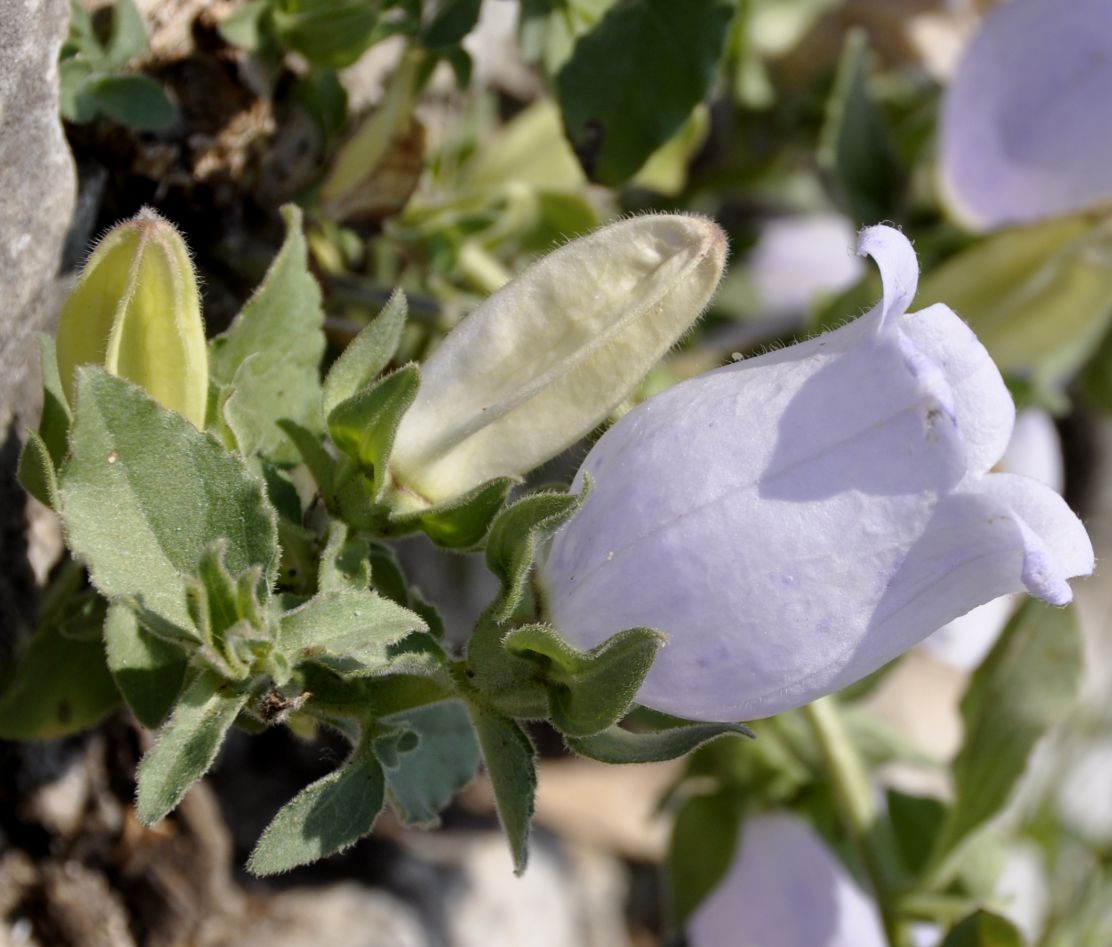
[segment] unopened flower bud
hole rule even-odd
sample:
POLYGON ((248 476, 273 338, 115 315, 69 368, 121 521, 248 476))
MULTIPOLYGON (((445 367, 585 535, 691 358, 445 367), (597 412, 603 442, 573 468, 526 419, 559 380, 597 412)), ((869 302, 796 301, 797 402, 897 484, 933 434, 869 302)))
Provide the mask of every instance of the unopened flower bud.
POLYGON ((422 388, 397 431, 391 462, 392 475, 403 488, 431 503, 447 501, 493 478, 522 476, 593 430, 633 389, 656 362, 682 336, 706 306, 720 279, 726 256, 725 234, 710 220, 694 216, 651 215, 618 222, 556 250, 493 295, 452 332, 422 368, 422 388))
POLYGON ((77 286, 64 305, 57 334, 57 359, 62 386, 70 405, 74 404, 76 366, 93 363, 144 388, 158 403, 183 415, 199 428, 204 426, 208 385, 207 354, 196 279, 185 243, 174 227, 147 207, 134 218, 117 226, 102 239, 84 267, 77 286))

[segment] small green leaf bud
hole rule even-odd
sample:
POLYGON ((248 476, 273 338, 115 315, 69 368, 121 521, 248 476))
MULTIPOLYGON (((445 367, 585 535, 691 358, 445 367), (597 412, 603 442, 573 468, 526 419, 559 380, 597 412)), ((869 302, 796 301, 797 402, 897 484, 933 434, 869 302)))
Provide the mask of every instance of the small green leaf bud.
POLYGON ((144 388, 158 403, 183 415, 200 429, 204 424, 208 386, 207 353, 197 283, 186 245, 174 226, 146 207, 136 217, 116 226, 102 239, 88 259, 78 283, 62 309, 57 337, 57 360, 63 391, 71 406, 75 399, 75 368, 82 364, 96 364, 144 388))

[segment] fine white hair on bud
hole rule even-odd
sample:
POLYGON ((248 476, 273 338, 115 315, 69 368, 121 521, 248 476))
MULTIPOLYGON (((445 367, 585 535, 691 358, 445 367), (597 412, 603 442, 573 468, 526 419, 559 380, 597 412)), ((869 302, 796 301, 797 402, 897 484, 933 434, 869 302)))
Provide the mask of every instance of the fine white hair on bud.
POLYGON ((497 292, 453 330, 422 367, 422 387, 398 428, 390 464, 395 482, 430 503, 446 501, 496 477, 520 477, 591 431, 623 400, 704 311, 723 273, 727 250, 725 234, 713 221, 696 215, 643 215, 615 223, 553 251, 497 292))

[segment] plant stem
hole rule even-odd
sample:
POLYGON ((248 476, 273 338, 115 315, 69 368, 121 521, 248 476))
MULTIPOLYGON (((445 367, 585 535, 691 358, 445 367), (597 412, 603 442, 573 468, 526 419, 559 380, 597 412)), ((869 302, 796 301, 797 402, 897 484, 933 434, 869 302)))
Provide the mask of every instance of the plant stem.
POLYGON ((906 941, 905 932, 896 918, 883 867, 885 859, 876 844, 874 829, 877 817, 877 812, 872 789, 867 771, 847 731, 838 705, 833 697, 824 697, 804 707, 804 713, 810 724, 820 748, 844 825, 867 876, 877 904, 890 947, 904 947, 906 941))

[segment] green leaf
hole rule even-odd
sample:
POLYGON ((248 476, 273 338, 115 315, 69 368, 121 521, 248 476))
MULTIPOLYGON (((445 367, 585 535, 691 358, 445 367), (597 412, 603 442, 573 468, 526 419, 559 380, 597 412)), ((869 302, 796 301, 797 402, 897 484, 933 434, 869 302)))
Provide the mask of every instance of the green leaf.
POLYGON ((19 459, 17 474, 19 482, 28 493, 40 502, 57 512, 60 504, 56 471, 47 446, 38 433, 29 429, 25 431, 25 441, 19 459))
POLYGON ((333 500, 336 468, 336 462, 324 447, 321 434, 313 432, 289 419, 282 419, 277 422, 278 427, 284 432, 299 454, 301 462, 305 464, 317 485, 319 493, 326 502, 333 500))
POLYGON ((43 381, 43 407, 38 432, 48 450, 55 469, 61 468, 69 449, 69 432, 72 421, 72 415, 64 393, 59 374, 54 339, 41 333, 38 339, 40 353, 40 363, 43 381))
POLYGON ((947 815, 947 806, 939 800, 931 797, 912 796, 890 788, 887 792, 887 810, 903 865, 914 878, 926 867, 928 857, 947 815))
POLYGON ((119 695, 106 666, 99 630, 104 619, 104 602, 97 596, 85 594, 69 600, 54 614, 45 616, 32 637, 27 651, 13 670, 9 687, 0 694, 0 739, 46 740, 59 738, 93 726, 119 705, 119 695))
POLYGON ((548 626, 532 625, 511 630, 504 638, 505 647, 512 654, 531 660, 539 665, 538 672, 548 690, 549 708, 553 724, 563 733, 571 737, 589 736, 609 728, 627 712, 659 649, 666 640, 664 635, 652 629, 632 628, 618 633, 590 651, 582 652, 571 647, 548 626))
POLYGON ((379 500, 387 485, 386 468, 396 431, 402 416, 415 399, 420 380, 419 369, 414 363, 405 366, 342 402, 330 411, 328 417, 328 430, 337 447, 358 463, 365 476, 371 479, 373 499, 379 500))
POLYGON ((160 731, 157 741, 140 762, 137 773, 137 810, 140 821, 147 825, 154 824, 175 808, 191 785, 205 774, 214 762, 228 730, 249 699, 249 690, 245 685, 228 683, 211 670, 203 670, 186 689, 166 726, 160 731))
POLYGON ((526 719, 537 719, 546 716, 549 711, 549 701, 547 691, 539 672, 539 663, 510 653, 504 645, 505 628, 492 619, 493 607, 480 616, 467 643, 467 658, 465 672, 468 683, 501 713, 511 717, 526 719))
POLYGON ((1004 805, 1025 769, 1029 755, 1040 737, 1070 710, 1077 695, 1082 664, 1081 636, 1073 609, 1059 609, 1030 599, 1019 609, 974 675, 960 705, 966 734, 963 745, 952 765, 955 793, 950 814, 938 836, 932 859, 936 865, 1004 805))
POLYGON ((182 649, 154 635, 142 628, 136 616, 126 607, 118 604, 110 606, 104 626, 105 644, 108 667, 117 686, 129 708, 143 726, 153 730, 162 724, 180 694, 188 667, 188 657, 182 649))
POLYGON ((156 81, 144 75, 128 74, 93 77, 84 83, 80 95, 96 109, 119 123, 141 131, 155 131, 167 129, 177 118, 177 110, 165 91, 156 81))
POLYGON ((446 0, 441 5, 432 19, 422 32, 421 43, 428 48, 438 50, 457 45, 470 33, 478 21, 483 0, 446 0))
POLYGON ((705 898, 723 878, 731 863, 737 846, 742 810, 737 794, 725 792, 712 795, 698 795, 687 799, 676 815, 668 857, 668 876, 672 922, 677 927, 681 927, 705 898))
POLYGON ((402 726, 420 738, 416 748, 402 755, 396 768, 385 768, 388 798, 403 824, 431 827, 439 823, 439 813, 460 789, 472 779, 479 764, 479 747, 465 706, 459 701, 454 700, 414 709, 385 719, 385 724, 402 726))
POLYGON ((522 498, 501 510, 492 523, 485 546, 487 566, 501 582, 501 594, 493 615, 495 621, 506 621, 519 606, 525 593, 529 574, 535 559, 537 544, 545 535, 558 529, 581 505, 584 494, 574 495, 565 493, 539 492, 522 498))
POLYGON ((394 291, 381 311, 352 341, 332 366, 323 384, 323 404, 326 417, 342 402, 354 396, 373 382, 389 363, 397 351, 407 314, 407 302, 404 292, 399 289, 394 291))
POLYGON ((753 736, 753 732, 741 724, 713 723, 699 723, 660 730, 637 732, 614 726, 585 737, 566 737, 566 743, 573 752, 591 759, 613 764, 630 764, 666 761, 678 758, 714 740, 727 735, 753 736))
POLYGON ((281 873, 346 849, 370 832, 384 804, 385 790, 383 770, 368 746, 356 750, 341 768, 309 785, 279 811, 262 835, 250 857, 246 868, 253 874, 263 876, 281 873))
POLYGON ((133 599, 145 624, 157 620, 179 629, 192 628, 181 577, 196 574, 203 554, 217 539, 227 539, 225 562, 236 575, 254 566, 261 567, 269 585, 274 583, 278 561, 276 515, 266 500, 262 482, 248 472, 242 461, 180 415, 163 408, 133 384, 91 366, 78 369, 78 405, 72 433, 72 455, 61 472, 62 517, 71 551, 88 565, 94 585, 109 599, 133 599))
POLYGON ((103 55, 94 63, 98 69, 104 71, 113 71, 121 69, 134 59, 146 51, 148 43, 146 30, 142 16, 132 0, 116 0, 113 11, 112 26, 107 46, 103 49, 103 55))
POLYGON ((234 388, 224 406, 224 416, 245 456, 258 453, 278 463, 294 463, 300 458, 278 423, 285 418, 311 431, 321 430, 319 364, 325 347, 320 289, 309 271, 300 209, 288 204, 281 211, 287 227, 285 240, 259 288, 227 331, 209 342, 210 370, 214 382, 234 388))
POLYGON ((468 712, 477 735, 485 767, 492 785, 498 814, 509 843, 516 874, 521 876, 527 864, 529 826, 533 812, 536 787, 536 752, 524 730, 515 721, 474 703, 468 703, 468 712))
POLYGON ((567 135, 589 177, 600 183, 617 186, 635 174, 653 152, 675 135, 698 103, 704 99, 712 82, 736 5, 732 0, 619 0, 593 30, 579 39, 571 57, 556 76, 556 87, 567 135))
POLYGON ((903 190, 903 175, 884 115, 868 90, 871 58, 865 31, 857 27, 846 35, 834 87, 826 107, 826 114, 818 152, 818 163, 830 178, 834 192, 858 225, 867 225, 893 217, 903 190))
POLYGON ((1019 931, 1007 919, 985 911, 978 911, 963 920, 951 930, 940 947, 1024 947, 1024 940, 1019 931))
POLYGON ((460 551, 469 551, 479 547, 489 530, 494 519, 516 481, 508 476, 489 481, 450 501, 414 511, 390 513, 391 532, 403 533, 421 530, 434 542, 443 547, 460 551))
POLYGON ((217 29, 221 36, 230 44, 257 54, 265 45, 266 18, 271 6, 270 0, 250 0, 235 9, 219 23, 217 29))
MULTIPOLYGON (((330 522, 324 548, 321 553, 318 571, 318 591, 325 592, 347 590, 366 591, 371 583, 370 543, 361 537, 349 538, 347 526, 339 520, 330 522)), ((386 595, 392 601, 398 601, 393 595, 386 595)), ((409 604, 405 600, 397 604, 409 604)))
POLYGON ((361 0, 301 0, 274 9, 273 18, 276 34, 283 45, 304 55, 312 64, 338 69, 343 68, 355 62, 378 38, 379 4, 361 0))
POLYGON ((360 676, 384 669, 390 662, 389 647, 413 631, 426 630, 425 622, 413 612, 372 592, 342 589, 319 594, 301 606, 280 617, 280 647, 294 665, 309 661, 324 665, 338 674, 360 676))
POLYGON ((1089 358, 1112 323, 1112 270, 1104 262, 1112 251, 1112 231, 1085 218, 1071 217, 992 234, 933 270, 920 284, 916 308, 942 301, 964 317, 1004 373, 1028 379, 1042 392, 1059 390, 1089 358))

